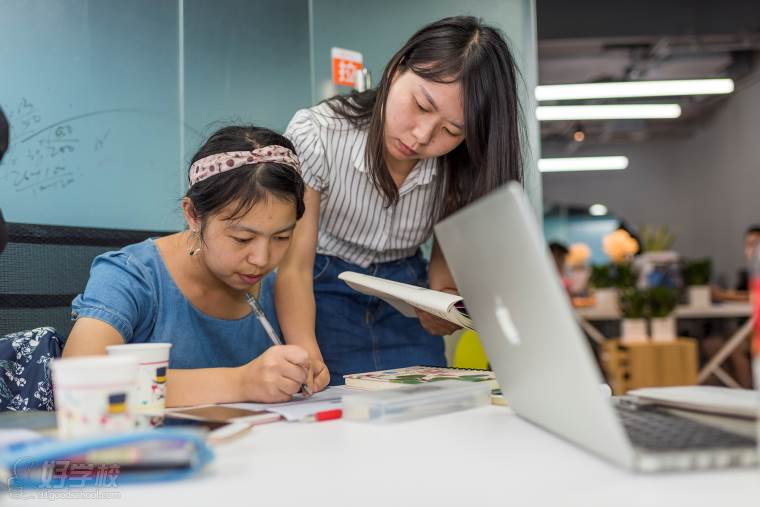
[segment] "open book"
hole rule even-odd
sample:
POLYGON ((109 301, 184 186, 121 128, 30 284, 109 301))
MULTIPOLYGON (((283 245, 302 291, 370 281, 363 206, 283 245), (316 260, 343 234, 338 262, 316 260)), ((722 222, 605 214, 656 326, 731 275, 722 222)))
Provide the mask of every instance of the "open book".
POLYGON ((363 274, 348 271, 340 273, 339 278, 348 284, 351 288, 365 294, 381 298, 405 316, 411 318, 416 317, 415 308, 440 317, 460 326, 473 329, 473 323, 465 307, 461 296, 438 291, 363 274))

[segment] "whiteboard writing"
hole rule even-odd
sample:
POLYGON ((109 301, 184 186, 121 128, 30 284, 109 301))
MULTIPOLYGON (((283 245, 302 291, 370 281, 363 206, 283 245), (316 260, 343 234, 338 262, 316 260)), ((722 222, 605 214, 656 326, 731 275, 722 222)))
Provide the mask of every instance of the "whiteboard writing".
POLYGON ((96 116, 113 113, 135 112, 131 109, 107 109, 90 112, 51 122, 29 97, 23 97, 11 107, 7 114, 11 129, 11 143, 7 158, 0 165, 0 183, 14 193, 34 195, 64 189, 76 184, 86 176, 82 166, 82 160, 92 161, 93 156, 99 157, 98 163, 102 164, 107 161, 103 153, 108 147, 111 130, 107 124, 93 131, 92 122, 86 125, 85 120, 96 116))

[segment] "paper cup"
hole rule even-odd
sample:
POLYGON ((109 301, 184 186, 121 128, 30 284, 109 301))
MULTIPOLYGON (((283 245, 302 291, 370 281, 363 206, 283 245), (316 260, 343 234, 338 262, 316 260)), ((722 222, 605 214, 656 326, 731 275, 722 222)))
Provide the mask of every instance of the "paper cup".
POLYGON ((138 363, 137 384, 136 390, 135 409, 138 413, 145 413, 154 415, 163 413, 165 405, 166 381, 171 343, 143 343, 137 344, 111 345, 107 347, 108 356, 119 357, 135 357, 138 363))
POLYGON ((132 407, 137 377, 137 360, 132 357, 92 356, 66 359, 54 359, 51 363, 59 437, 70 438, 88 435, 116 432, 129 431, 135 428, 135 419, 132 407))

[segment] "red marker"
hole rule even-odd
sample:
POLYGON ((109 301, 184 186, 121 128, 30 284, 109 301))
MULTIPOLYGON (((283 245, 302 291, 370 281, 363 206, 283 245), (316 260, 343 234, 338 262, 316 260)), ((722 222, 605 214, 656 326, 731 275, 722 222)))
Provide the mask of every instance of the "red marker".
POLYGON ((304 417, 300 421, 309 422, 318 422, 339 419, 342 417, 342 409, 332 409, 318 412, 304 417))

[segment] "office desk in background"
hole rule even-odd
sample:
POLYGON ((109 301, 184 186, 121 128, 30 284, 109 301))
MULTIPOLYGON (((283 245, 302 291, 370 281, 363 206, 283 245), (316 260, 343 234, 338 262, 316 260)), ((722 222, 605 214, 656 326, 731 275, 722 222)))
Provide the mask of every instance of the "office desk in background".
MULTIPOLYGON (((748 338, 753 326, 753 320, 750 318, 729 337, 726 342, 709 360, 699 371, 697 383, 702 384, 713 374, 727 386, 737 388, 742 387, 727 373, 720 366, 743 341, 748 338)), ((704 307, 684 305, 679 305, 674 312, 675 317, 680 320, 693 319, 731 319, 751 317, 751 307, 749 303, 730 302, 710 305, 704 307)), ((623 315, 618 311, 605 308, 589 307, 575 309, 579 323, 585 332, 595 341, 600 344, 605 340, 605 337, 590 321, 620 320, 623 315)))
MULTIPOLYGON (((751 506, 760 503, 760 469, 746 469, 646 476, 633 474, 601 460, 523 420, 506 407, 488 407, 385 426, 356 423, 342 420, 322 423, 276 423, 256 427, 247 437, 217 448, 217 458, 201 476, 180 482, 117 488, 122 498, 102 503, 115 506, 218 506, 237 505, 262 506, 325 507, 532 506, 706 506, 751 506)), ((4 507, 51 506, 50 500, 2 499, 4 507)), ((92 500, 66 500, 65 506, 92 507, 92 500)))

